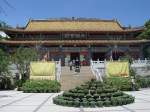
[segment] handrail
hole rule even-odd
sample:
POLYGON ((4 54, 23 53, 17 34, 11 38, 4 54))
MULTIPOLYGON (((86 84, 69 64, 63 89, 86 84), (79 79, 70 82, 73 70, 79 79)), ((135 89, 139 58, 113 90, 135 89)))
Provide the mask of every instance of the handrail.
POLYGON ((104 61, 92 61, 92 59, 90 63, 91 69, 91 70, 93 74, 96 79, 97 80, 101 80, 99 81, 103 82, 102 75, 102 71, 98 70, 100 69, 104 69, 104 66, 98 67, 94 66, 98 64, 99 66, 99 64, 103 65, 104 63, 104 61))

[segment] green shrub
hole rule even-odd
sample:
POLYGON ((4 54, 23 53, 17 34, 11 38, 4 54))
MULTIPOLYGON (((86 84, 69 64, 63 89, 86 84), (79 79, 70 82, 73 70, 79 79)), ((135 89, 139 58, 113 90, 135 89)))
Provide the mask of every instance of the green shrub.
POLYGON ((116 97, 112 97, 111 100, 111 105, 113 106, 117 106, 118 105, 117 98, 116 97))
POLYGON ((46 93, 55 92, 53 93, 58 92, 60 91, 60 85, 57 81, 51 80, 29 80, 27 81, 23 84, 22 89, 24 92, 31 93, 31 92, 36 93, 46 93))
POLYGON ((148 76, 143 77, 141 76, 136 76, 136 80, 140 87, 142 88, 146 88, 150 87, 150 77, 148 76))
MULTIPOLYGON (((118 77, 113 77, 111 78, 107 78, 104 80, 107 85, 110 85, 114 87, 119 90, 124 91, 132 91, 132 86, 131 79, 130 78, 118 77)), ((136 81, 135 88, 137 91, 139 88, 138 84, 136 81)))
POLYGON ((90 89, 95 91, 96 89, 95 85, 90 88, 90 89))
POLYGON ((0 78, 0 90, 11 90, 15 88, 15 86, 13 78, 11 76, 3 75, 0 74, 1 75, 0 78))
POLYGON ((89 102, 90 107, 95 107, 96 106, 96 102, 94 101, 90 101, 92 102, 89 102))
POLYGON ((82 93, 78 93, 78 98, 82 99, 85 95, 82 93))
POLYGON ((115 88, 109 88, 111 89, 106 89, 102 90, 106 93, 110 93, 115 92, 118 90, 115 88))
POLYGON ((96 86, 98 87, 102 87, 103 85, 104 84, 100 81, 95 81, 96 86))
POLYGON ((79 107, 80 105, 80 101, 77 100, 76 99, 73 103, 75 107, 79 107))
POLYGON ((123 95, 123 92, 119 91, 112 93, 112 96, 115 97, 123 95))
POLYGON ((96 92, 97 90, 97 94, 100 94, 104 91, 101 89, 97 89, 96 92))
POLYGON ((87 89, 83 89, 83 93, 86 94, 90 93, 89 92, 89 90, 87 89))
POLYGON ((22 84, 25 83, 21 80, 16 80, 15 83, 17 87, 22 87, 22 84))
POLYGON ((123 99, 122 98, 118 98, 118 105, 123 105, 123 99))
POLYGON ((105 93, 106 97, 109 98, 112 96, 112 93, 105 93))
POLYGON ((67 100, 62 100, 64 99, 60 100, 60 102, 63 106, 67 105, 67 100))
POLYGON ((63 96, 68 97, 73 97, 74 95, 74 93, 68 92, 64 92, 63 96))
POLYGON ((60 95, 58 95, 57 98, 60 99, 64 99, 64 97, 60 95))
POLYGON ((66 99, 66 104, 69 106, 73 106, 73 101, 67 101, 66 99))
POLYGON ((84 84, 80 86, 85 89, 89 89, 89 85, 88 84, 84 84))
POLYGON ((73 93, 77 93, 79 91, 76 89, 70 89, 69 92, 73 93))
POLYGON ((96 101, 102 101, 102 99, 101 98, 97 98, 97 99, 94 100, 96 101))
POLYGON ((111 101, 107 100, 102 103, 106 106, 106 107, 111 105, 111 101))
POLYGON ((85 100, 85 101, 82 102, 82 106, 87 107, 89 106, 89 102, 85 100))
POLYGON ((82 90, 82 88, 78 86, 74 89, 78 90, 82 90))
POLYGON ((98 94, 94 94, 93 96, 95 99, 99 98, 99 95, 98 94))
POLYGON ((83 90, 79 90, 76 92, 80 93, 84 93, 84 91, 83 90))
POLYGON ((74 99, 71 97, 63 97, 64 100, 72 101, 74 99))
POLYGON ((96 93, 96 91, 94 90, 90 90, 90 94, 92 95, 96 93))
POLYGON ((80 101, 80 98, 75 98, 75 101, 80 101))
POLYGON ((106 96, 105 92, 104 94, 103 92, 100 96, 101 98, 105 98, 106 96))
POLYGON ((14 83, 11 76, 10 76, 9 72, 10 58, 8 54, 6 52, 5 54, 5 50, 4 52, 1 48, 0 51, 0 90, 3 89, 1 90, 6 89, 4 90, 9 89, 14 89, 14 83))
POLYGON ((25 82, 25 80, 16 80, 15 83, 16 86, 18 91, 21 91, 22 90, 22 86, 25 82))
POLYGON ((53 103, 55 104, 59 104, 59 100, 61 100, 57 98, 53 98, 53 103))
POLYGON ((102 107, 103 106, 103 102, 101 101, 97 101, 96 105, 99 107, 102 107))
POLYGON ((93 96, 89 94, 85 96, 87 97, 86 98, 88 99, 92 97, 93 96))
POLYGON ((134 99, 136 98, 129 96, 127 99, 127 104, 134 102, 134 99))
POLYGON ((105 97, 101 99, 103 101, 110 100, 110 98, 106 97, 105 97))
POLYGON ((122 105, 129 104, 134 102, 134 97, 133 97, 129 95, 125 94, 125 95, 117 97, 111 97, 111 103, 113 106, 122 105))
POLYGON ((92 80, 91 82, 87 82, 86 85, 87 86, 82 85, 81 87, 77 87, 74 89, 70 90, 67 92, 65 92, 61 95, 53 99, 53 101, 56 105, 57 104, 65 106, 70 106, 77 107, 81 106, 86 107, 92 107, 99 106, 97 107, 108 106, 112 106, 123 105, 128 104, 134 102, 134 97, 131 96, 127 94, 122 93, 124 92, 119 91, 115 88, 114 88, 110 85, 100 83, 102 82, 92 80), (89 86, 89 90, 86 87, 89 86), (88 92, 89 91, 90 91, 89 95, 88 92), (100 86, 97 86, 98 85, 100 86))
POLYGON ((87 98, 82 98, 82 101, 87 101, 87 98))
POLYGON ((91 102, 89 101, 94 101, 94 98, 89 98, 88 101, 91 102))

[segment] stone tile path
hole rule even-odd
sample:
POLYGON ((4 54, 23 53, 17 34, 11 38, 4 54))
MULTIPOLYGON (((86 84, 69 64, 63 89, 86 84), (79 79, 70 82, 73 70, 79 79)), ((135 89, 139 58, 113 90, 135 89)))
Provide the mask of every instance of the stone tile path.
POLYGON ((134 96, 135 96, 135 103, 127 105, 114 107, 93 108, 83 108, 65 107, 56 105, 52 103, 52 98, 62 93, 24 93, 17 91, 0 91, 0 112, 150 112, 150 89, 142 89, 141 91, 131 92, 125 92, 134 96))

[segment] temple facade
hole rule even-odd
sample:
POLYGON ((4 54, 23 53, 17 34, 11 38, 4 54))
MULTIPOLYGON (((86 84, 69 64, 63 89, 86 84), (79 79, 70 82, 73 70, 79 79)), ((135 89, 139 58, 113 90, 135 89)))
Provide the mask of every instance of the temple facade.
POLYGON ((37 20, 29 20, 26 26, 24 27, 1 29, 0 30, 4 31, 10 38, 4 41, 0 41, 0 45, 9 51, 13 53, 15 49, 21 46, 30 47, 39 51, 41 55, 40 54, 40 59, 53 60, 57 60, 61 59, 63 65, 65 65, 71 60, 79 59, 82 65, 89 65, 90 59, 97 60, 111 59, 116 60, 126 55, 130 55, 132 58, 136 59, 140 58, 144 58, 143 51, 143 47, 150 44, 150 40, 141 40, 136 37, 143 31, 143 28, 136 28, 122 27, 117 20, 110 20, 88 19, 77 19, 73 18, 71 19, 59 19, 37 20))

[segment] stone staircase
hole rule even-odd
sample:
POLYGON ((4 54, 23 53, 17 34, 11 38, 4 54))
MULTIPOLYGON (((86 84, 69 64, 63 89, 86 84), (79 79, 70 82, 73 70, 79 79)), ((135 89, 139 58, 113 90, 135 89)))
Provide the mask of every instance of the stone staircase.
POLYGON ((94 79, 94 75, 93 75, 91 70, 90 67, 91 66, 82 66, 80 70, 80 73, 76 73, 74 70, 74 68, 71 72, 68 66, 67 68, 66 66, 64 67, 62 67, 61 79, 60 80, 61 86, 61 90, 66 91, 82 84, 84 84, 84 82, 86 82, 92 79, 93 77, 94 79))

